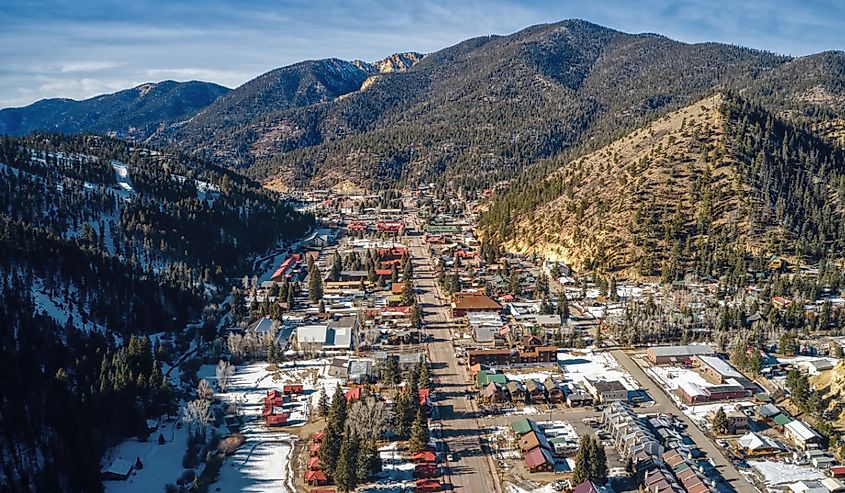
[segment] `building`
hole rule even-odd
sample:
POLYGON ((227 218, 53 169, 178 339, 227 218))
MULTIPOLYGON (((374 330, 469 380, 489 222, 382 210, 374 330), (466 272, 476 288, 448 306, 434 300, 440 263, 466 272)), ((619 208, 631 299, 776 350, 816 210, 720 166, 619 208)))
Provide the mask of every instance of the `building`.
POLYGON ((554 470, 555 462, 550 450, 538 446, 524 453, 524 458, 527 468, 531 473, 542 472, 549 472, 554 470))
POLYGON ((505 402, 507 399, 502 385, 495 382, 491 382, 480 391, 480 398, 485 402, 495 404, 505 402))
POLYGON ((494 300, 483 294, 471 293, 457 293, 453 295, 453 301, 451 304, 453 317, 458 318, 464 317, 469 313, 486 312, 495 313, 499 313, 502 309, 501 305, 494 300))
POLYGON ((528 451, 537 447, 542 447, 548 450, 551 450, 551 446, 543 433, 539 431, 531 431, 521 436, 518 440, 518 444, 521 450, 524 452, 528 451))
POLYGON ((736 445, 737 449, 742 451, 747 456, 763 456, 776 454, 781 452, 783 448, 780 443, 767 436, 750 431, 737 440, 736 445))
POLYGON ((689 362, 696 356, 703 355, 713 356, 715 353, 712 347, 705 345, 685 345, 681 346, 653 346, 648 348, 646 354, 651 363, 656 365, 677 364, 689 362))
POLYGON ((467 352, 467 361, 469 366, 480 364, 488 366, 506 366, 524 364, 542 364, 555 363, 557 360, 557 352, 558 348, 553 346, 542 346, 529 351, 521 351, 504 349, 484 350, 473 350, 467 352))
POLYGON ((121 458, 116 458, 100 471, 103 480, 127 480, 133 469, 133 463, 127 459, 121 458))
POLYGON ((606 381, 602 380, 594 381, 587 379, 585 384, 590 392, 597 401, 604 403, 616 401, 628 401, 628 390, 620 381, 606 381))
POLYGON ((700 374, 709 382, 715 384, 725 384, 730 379, 746 378, 728 362, 716 356, 698 355, 695 358, 700 374))
POLYGON ((735 399, 743 399, 751 396, 752 392, 739 385, 735 380, 731 380, 732 383, 722 385, 706 386, 702 386, 690 381, 684 381, 680 382, 676 392, 687 404, 697 404, 720 401, 735 399))
POLYGON ((528 395, 525 386, 521 382, 517 381, 509 381, 506 385, 506 389, 510 396, 511 401, 516 402, 525 402, 528 395))
POLYGON ((524 384, 528 395, 529 400, 533 403, 540 403, 546 401, 546 396, 545 389, 544 385, 537 381, 533 379, 524 380, 524 384))
POLYGON ((784 427, 784 435, 798 447, 803 450, 807 450, 820 443, 821 441, 821 436, 817 433, 808 425, 804 422, 796 419, 785 424, 784 427))
POLYGON ((336 320, 329 321, 328 324, 312 325, 304 325, 296 329, 296 336, 297 346, 300 351, 346 350, 348 350, 352 348, 354 336, 358 329, 358 319, 355 315, 342 317, 336 320))
POLYGON ((549 376, 543 383, 548 399, 551 403, 561 403, 566 400, 566 396, 562 387, 549 376))

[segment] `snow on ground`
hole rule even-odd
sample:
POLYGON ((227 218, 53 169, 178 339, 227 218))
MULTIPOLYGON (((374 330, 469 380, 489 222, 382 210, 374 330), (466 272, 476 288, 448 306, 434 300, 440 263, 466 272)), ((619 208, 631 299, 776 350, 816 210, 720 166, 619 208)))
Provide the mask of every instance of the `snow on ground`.
POLYGON ((559 375, 559 373, 555 373, 546 371, 538 371, 540 372, 522 373, 505 373, 505 375, 509 381, 511 380, 524 381, 532 379, 541 382, 545 381, 549 377, 555 374, 559 375))
POLYGON ((715 411, 722 407, 727 410, 736 406, 745 407, 753 404, 747 401, 741 401, 721 402, 691 406, 682 401, 675 391, 683 382, 692 383, 702 387, 709 387, 713 385, 707 381, 697 372, 692 369, 679 367, 650 366, 645 370, 650 374, 666 389, 670 390, 669 395, 686 415, 700 426, 705 422, 706 415, 711 411, 715 411))
POLYGON ((379 453, 382 460, 382 470, 377 481, 373 485, 369 485, 358 490, 363 493, 376 491, 386 493, 400 493, 407 488, 413 488, 415 485, 413 474, 415 466, 411 461, 403 457, 399 451, 397 442, 392 442, 389 444, 379 448, 379 453))
POLYGON ((290 461, 295 440, 288 434, 264 427, 263 423, 253 422, 242 430, 248 438, 233 456, 227 458, 220 470, 219 479, 212 485, 211 490, 247 492, 295 492, 292 467, 290 461))
POLYGON ((131 180, 129 175, 128 168, 126 164, 112 159, 111 164, 112 167, 115 171, 116 175, 116 179, 120 188, 126 192, 133 193, 134 189, 131 184, 131 180))
POLYGON ((136 471, 125 481, 104 481, 105 493, 145 493, 163 491, 166 484, 175 483, 183 471, 182 460, 186 447, 188 431, 186 426, 176 428, 176 421, 162 423, 158 431, 151 434, 148 442, 140 442, 136 439, 127 439, 109 452, 103 461, 106 465, 116 458, 122 458, 134 463, 136 458, 140 458, 144 467, 140 471, 136 471), (167 442, 160 446, 157 441, 160 432, 167 442))
POLYGON ((557 355, 559 365, 568 379, 583 384, 587 379, 594 380, 619 381, 629 390, 639 390, 640 386, 633 377, 622 369, 610 352, 596 352, 590 348, 585 350, 569 350, 559 351, 557 355))
MULTIPOLYGON (((84 315, 79 306, 75 304, 70 300, 58 294, 51 296, 44 287, 42 280, 38 279, 33 281, 30 289, 36 309, 56 321, 56 323, 63 326, 67 324, 68 321, 71 317, 74 326, 82 330, 88 331, 95 330, 102 333, 108 333, 106 328, 89 320, 83 323, 88 317, 84 315)), ((73 297, 75 291, 71 290, 70 296, 73 297)))
POLYGON ((511 483, 506 483, 506 493, 554 493, 560 490, 555 489, 552 484, 548 484, 535 489, 525 489, 521 487, 511 483))
POLYGON ((749 460, 748 464, 758 472, 762 476, 765 483, 770 486, 781 485, 792 483, 803 480, 817 480, 825 477, 823 471, 810 466, 802 466, 798 465, 772 461, 753 461, 749 460))
POLYGON ((668 389, 675 390, 684 382, 692 383, 702 387, 708 387, 712 385, 697 372, 689 368, 658 366, 649 366, 646 371, 652 375, 668 389))

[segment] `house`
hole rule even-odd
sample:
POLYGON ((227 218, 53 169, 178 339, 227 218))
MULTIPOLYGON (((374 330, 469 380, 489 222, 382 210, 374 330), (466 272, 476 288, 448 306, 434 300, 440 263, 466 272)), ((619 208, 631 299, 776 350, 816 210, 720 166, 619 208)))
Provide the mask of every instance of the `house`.
POLYGON ((765 456, 779 453, 784 449, 777 441, 767 436, 752 432, 748 432, 736 441, 736 445, 737 449, 742 451, 747 456, 765 456))
POLYGON ((305 482, 310 486, 320 486, 328 484, 328 480, 325 474, 321 471, 315 471, 309 470, 305 472, 304 477, 305 482))
POLYGON ((313 443, 321 443, 325 435, 324 431, 319 431, 321 432, 316 432, 311 434, 309 438, 310 438, 313 443))
POLYGON ((477 386, 481 388, 485 387, 492 382, 504 386, 508 383, 505 374, 495 373, 488 370, 480 370, 476 375, 476 382, 477 386))
POLYGON ((600 493, 599 488, 595 484, 588 480, 578 485, 573 488, 572 493, 600 493))
POLYGON ((563 388, 549 376, 543 383, 548 399, 551 403, 561 403, 565 401, 566 397, 563 388))
POLYGON ((419 479, 416 483, 414 490, 415 493, 429 493, 442 491, 442 486, 440 482, 436 480, 432 479, 419 479))
POLYGON ((261 415, 265 418, 265 423, 267 427, 283 426, 287 424, 289 416, 282 408, 272 406, 267 408, 266 406, 261 415))
POLYGON ((480 398, 485 402, 493 404, 505 402, 508 399, 506 399, 503 387, 495 382, 491 382, 480 391, 480 398))
POLYGON ((845 491, 845 483, 835 478, 826 478, 819 481, 830 493, 839 493, 845 491))
POLYGON ((828 474, 833 478, 845 478, 845 465, 841 465, 839 466, 833 466, 828 470, 828 474))
POLYGON ((813 445, 821 442, 821 436, 817 433, 808 425, 804 422, 800 420, 794 420, 785 424, 784 429, 784 435, 798 447, 803 450, 807 450, 813 445))
POLYGON ((539 434, 540 430, 535 421, 530 419, 524 418, 519 420, 512 423, 511 427, 515 434, 519 437, 525 434, 531 432, 535 432, 539 434))
POLYGON ((247 331, 257 334, 263 334, 270 333, 276 328, 276 324, 270 316, 262 317, 248 326, 247 331))
POLYGON ((373 378, 373 370, 372 361, 368 360, 351 360, 348 364, 348 380, 355 384, 364 384, 369 383, 373 378))
POLYGON ((528 451, 536 447, 541 447, 551 451, 552 448, 543 432, 535 431, 529 431, 528 433, 524 434, 519 438, 518 442, 520 449, 524 452, 528 451))
POLYGON ((127 480, 131 473, 134 465, 133 462, 123 458, 116 458, 100 471, 103 480, 127 480))
POLYGON ((527 392, 525 386, 521 382, 517 381, 511 381, 506 383, 506 389, 510 396, 511 401, 516 402, 525 402, 527 397, 527 392))
POLYGON ((345 398, 348 404, 361 400, 362 396, 362 387, 356 387, 351 389, 350 389, 345 392, 345 398))
POLYGON ((829 490, 818 481, 811 481, 803 480, 789 485, 789 490, 794 493, 830 493, 829 490))
POLYGON ((482 344, 487 344, 495 342, 495 337, 498 332, 498 330, 492 327, 478 326, 473 329, 475 341, 482 344))
POLYGON ((549 472, 554 470, 555 462, 551 452, 547 449, 539 446, 527 451, 524 455, 524 461, 525 459, 527 469, 532 473, 541 472, 549 472))
POLYGON ((525 349, 531 349, 545 345, 542 339, 534 335, 526 335, 522 337, 520 342, 521 346, 525 349))
POLYGON ((651 363, 657 365, 678 364, 691 361, 693 357, 701 355, 713 355, 715 353, 712 347, 705 345, 685 345, 681 346, 653 346, 648 348, 646 354, 651 363))
POLYGON ((594 401, 591 395, 579 385, 573 384, 566 384, 568 385, 563 389, 566 396, 566 402, 569 407, 576 407, 591 406, 594 401))
POLYGON ((536 403, 545 402, 546 398, 545 387, 537 381, 533 379, 527 379, 524 383, 528 396, 528 398, 532 403, 536 403))
POLYGON ((593 396, 598 401, 604 403, 616 401, 628 401, 628 390, 621 382, 613 380, 609 381, 600 380, 594 381, 587 379, 585 383, 593 396))

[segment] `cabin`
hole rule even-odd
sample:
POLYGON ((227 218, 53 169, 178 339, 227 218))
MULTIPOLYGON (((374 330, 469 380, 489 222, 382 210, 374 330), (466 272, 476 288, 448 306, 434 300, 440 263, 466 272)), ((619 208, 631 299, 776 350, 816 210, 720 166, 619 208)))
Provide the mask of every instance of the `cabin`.
POLYGON ((304 477, 305 482, 310 486, 320 486, 328 484, 328 480, 325 474, 321 471, 312 471, 310 470, 305 472, 304 477))
POLYGON ((512 402, 525 402, 527 397, 527 392, 524 385, 518 381, 511 381, 506 383, 506 388, 510 396, 512 402))
POLYGON ((482 401, 493 404, 505 402, 507 399, 503 387, 495 382, 491 382, 480 391, 480 397, 482 401))
POLYGON ((101 470, 101 476, 103 480, 127 480, 133 469, 133 463, 126 459, 120 458, 116 458, 107 466, 101 470))
POLYGON ((562 387, 550 377, 545 380, 543 384, 545 388, 548 399, 551 403, 561 403, 565 401, 566 397, 562 387))
POLYGON ((555 462, 553 457, 550 451, 542 447, 536 447, 525 453, 524 458, 527 468, 531 473, 544 472, 550 472, 554 470, 555 462))
POLYGON ((545 387, 537 381, 533 379, 529 379, 524 382, 524 384, 528 395, 528 399, 533 403, 538 403, 545 402, 546 398, 545 387))
POLYGON ((287 394, 302 394, 304 391, 304 384, 283 384, 283 392, 287 394))
POLYGON ((288 398, 280 391, 276 389, 268 390, 264 398, 264 407, 280 407, 284 405, 284 403, 288 402, 288 398))
POLYGON ((322 464, 319 458, 320 457, 310 457, 307 461, 307 466, 309 470, 314 471, 322 470, 322 464))

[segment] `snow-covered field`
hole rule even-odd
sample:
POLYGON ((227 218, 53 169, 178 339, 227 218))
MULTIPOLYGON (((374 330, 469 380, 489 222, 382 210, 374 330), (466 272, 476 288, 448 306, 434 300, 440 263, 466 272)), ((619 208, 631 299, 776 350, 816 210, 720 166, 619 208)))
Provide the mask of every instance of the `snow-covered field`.
MULTIPOLYGON (((240 429, 246 440, 236 453, 223 462, 218 480, 211 488, 221 491, 266 492, 295 492, 290 459, 297 438, 286 430, 292 427, 304 425, 310 412, 317 404, 321 387, 331 396, 339 380, 326 375, 328 359, 286 362, 278 372, 265 362, 261 362, 238 366, 225 393, 215 394, 215 398, 225 403, 238 401, 244 424, 240 429), (290 414, 289 427, 267 428, 262 417, 263 399, 268 390, 279 389, 286 383, 303 383, 305 394, 295 398, 283 407, 290 414)), ((163 445, 157 444, 158 431, 152 435, 149 442, 141 443, 134 439, 125 441, 111 451, 103 461, 107 463, 114 458, 123 458, 134 462, 137 456, 141 458, 145 468, 134 473, 128 481, 106 481, 106 491, 123 493, 161 491, 167 483, 175 483, 183 471, 182 462, 187 440, 187 426, 176 429, 176 422, 164 424, 163 433, 167 442, 163 445)), ((204 365, 197 375, 215 385, 215 365, 204 365)), ((225 435, 225 429, 221 428, 221 436, 225 435)))
POLYGON ((762 476, 765 483, 769 486, 783 485, 803 480, 817 480, 826 477, 822 471, 811 466, 803 466, 772 461, 748 461, 748 464, 752 467, 762 476))
POLYGON ((594 380, 618 380, 629 390, 638 390, 640 386, 633 377, 621 368, 615 358, 608 352, 596 352, 592 349, 580 350, 561 351, 557 353, 558 363, 567 379, 583 384, 587 379, 594 380))
POLYGON ((400 493, 407 488, 412 488, 415 484, 413 476, 415 465, 409 460, 403 457, 399 451, 397 442, 392 442, 389 444, 379 448, 379 453, 382 460, 382 472, 375 483, 359 489, 360 492, 400 493))

